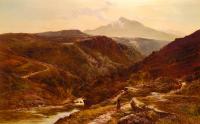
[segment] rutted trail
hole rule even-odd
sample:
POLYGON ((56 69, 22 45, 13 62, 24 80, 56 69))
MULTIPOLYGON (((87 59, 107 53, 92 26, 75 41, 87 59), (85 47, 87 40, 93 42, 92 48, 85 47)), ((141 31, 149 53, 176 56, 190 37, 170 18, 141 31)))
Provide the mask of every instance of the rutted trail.
POLYGON ((21 78, 26 79, 30 77, 38 74, 41 73, 45 72, 50 70, 51 67, 49 67, 51 66, 45 63, 40 62, 36 61, 38 62, 34 61, 36 63, 41 65, 45 67, 45 69, 40 71, 30 73, 26 75, 21 77, 21 78))

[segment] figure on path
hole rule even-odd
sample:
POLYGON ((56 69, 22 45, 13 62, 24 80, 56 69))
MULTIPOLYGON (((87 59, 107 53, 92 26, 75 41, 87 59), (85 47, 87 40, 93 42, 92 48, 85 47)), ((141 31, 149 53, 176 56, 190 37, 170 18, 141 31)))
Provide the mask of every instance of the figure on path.
POLYGON ((117 97, 116 106, 117 111, 119 111, 121 108, 121 99, 123 96, 123 95, 127 93, 127 92, 126 88, 125 90, 122 90, 118 98, 117 97))
POLYGON ((117 100, 117 110, 118 112, 121 108, 121 105, 119 97, 117 100))

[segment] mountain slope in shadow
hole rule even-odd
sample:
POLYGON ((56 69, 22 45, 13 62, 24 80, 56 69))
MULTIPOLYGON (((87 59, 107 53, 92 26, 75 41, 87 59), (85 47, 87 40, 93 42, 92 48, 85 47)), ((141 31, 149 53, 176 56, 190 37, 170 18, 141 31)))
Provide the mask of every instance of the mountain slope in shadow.
POLYGON ((142 61, 132 68, 135 72, 142 72, 149 73, 151 78, 156 78, 162 76, 166 76, 174 78, 185 78, 194 75, 198 76, 199 75, 200 59, 200 31, 198 30, 192 34, 183 38, 179 38, 174 41, 163 48, 159 51, 153 53, 142 61))

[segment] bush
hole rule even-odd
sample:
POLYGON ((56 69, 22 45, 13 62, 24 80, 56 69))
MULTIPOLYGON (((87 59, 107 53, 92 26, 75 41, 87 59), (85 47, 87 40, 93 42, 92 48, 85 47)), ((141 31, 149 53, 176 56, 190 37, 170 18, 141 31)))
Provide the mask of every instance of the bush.
POLYGON ((182 109, 183 112, 192 116, 200 116, 200 105, 191 105, 189 106, 184 106, 182 109))

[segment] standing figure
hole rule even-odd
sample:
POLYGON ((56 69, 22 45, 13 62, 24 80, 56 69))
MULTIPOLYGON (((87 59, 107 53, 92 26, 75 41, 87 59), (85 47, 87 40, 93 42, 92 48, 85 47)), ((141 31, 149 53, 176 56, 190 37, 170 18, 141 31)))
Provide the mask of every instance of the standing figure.
POLYGON ((116 106, 118 112, 121 108, 121 97, 127 92, 123 90, 122 90, 117 99, 117 101, 116 106))
POLYGON ((121 107, 120 98, 118 98, 117 101, 117 105, 116 108, 117 106, 117 111, 120 111, 121 107))

